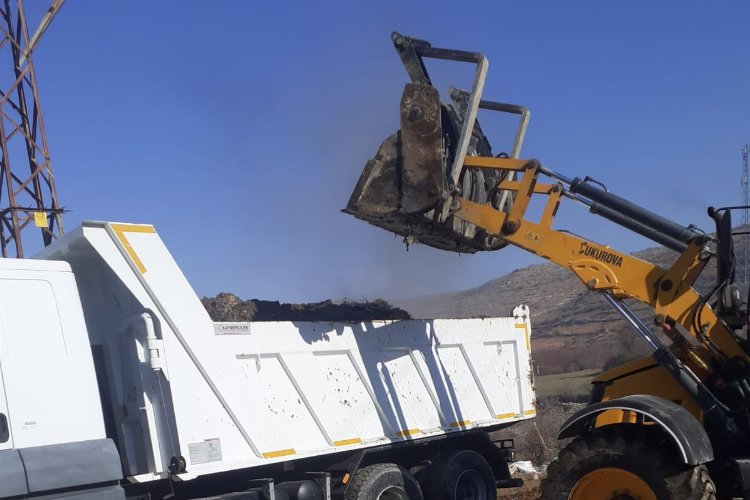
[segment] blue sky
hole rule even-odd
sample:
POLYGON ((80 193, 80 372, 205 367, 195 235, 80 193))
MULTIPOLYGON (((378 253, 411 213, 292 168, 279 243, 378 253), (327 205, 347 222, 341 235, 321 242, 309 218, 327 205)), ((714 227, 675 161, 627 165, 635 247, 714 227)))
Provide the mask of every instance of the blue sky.
MULTIPOLYGON (((743 2, 612 1, 498 2, 396 2, 106 1, 70 0, 64 5, 34 56, 60 201, 70 210, 63 222, 69 230, 85 219, 154 223, 200 296, 230 290, 243 297, 302 302, 344 297, 363 299, 405 297, 472 287, 538 260, 514 248, 483 255, 456 255, 420 246, 407 251, 399 238, 340 213, 366 160, 398 125, 398 105, 406 75, 388 37, 393 30, 429 40, 436 46, 483 51, 491 61, 485 97, 527 105, 533 111, 524 154, 570 176, 595 176, 615 192, 679 222, 710 226, 704 207, 740 203, 741 147, 750 140, 750 4, 743 2)), ((592 216, 570 202, 561 207, 557 225, 629 252, 651 243, 592 216)), ((437 66, 440 83, 467 86, 466 67, 437 66)), ((509 139, 495 138, 496 150, 509 139)))

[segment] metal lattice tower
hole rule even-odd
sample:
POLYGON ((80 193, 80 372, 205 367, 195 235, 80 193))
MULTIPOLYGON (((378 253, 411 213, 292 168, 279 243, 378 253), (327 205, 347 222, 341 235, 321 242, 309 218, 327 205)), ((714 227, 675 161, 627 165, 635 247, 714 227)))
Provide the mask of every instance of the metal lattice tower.
POLYGON ((53 0, 30 38, 22 0, 0 0, 0 108, 0 245, 3 257, 14 256, 21 258, 24 254, 21 235, 25 228, 33 228, 40 232, 45 246, 63 234, 62 219, 63 210, 58 202, 39 100, 39 95, 32 57, 33 51, 50 22, 62 5, 63 0, 53 0))
MULTIPOLYGON (((746 144, 742 149, 743 168, 742 181, 742 207, 743 205, 741 223, 742 231, 748 231, 750 204, 750 196, 748 184, 749 182, 749 166, 750 146, 746 144)), ((742 236, 743 284, 748 285, 748 262, 750 242, 748 240, 749 236, 746 234, 742 236)))

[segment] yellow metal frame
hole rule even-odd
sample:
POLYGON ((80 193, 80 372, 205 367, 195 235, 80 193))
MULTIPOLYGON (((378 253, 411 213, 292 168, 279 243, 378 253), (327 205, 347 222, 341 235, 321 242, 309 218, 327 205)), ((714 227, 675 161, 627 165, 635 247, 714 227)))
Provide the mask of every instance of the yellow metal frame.
MULTIPOLYGON (((481 228, 499 238, 570 270, 591 290, 607 292, 615 298, 632 298, 652 306, 656 316, 669 325, 677 324, 694 338, 695 342, 687 342, 678 331, 669 332, 674 353, 702 379, 709 374, 710 359, 717 354, 729 358, 737 356, 746 361, 750 360, 729 329, 702 300, 692 286, 707 262, 703 253, 703 242, 693 241, 668 270, 580 237, 553 229, 552 224, 560 204, 563 187, 560 183, 539 183, 541 167, 537 161, 473 156, 465 158, 464 167, 505 170, 517 172, 521 179, 501 183, 497 189, 515 192, 515 200, 509 213, 502 212, 487 204, 480 204, 459 197, 459 207, 453 215, 481 228), (531 199, 534 195, 547 197, 539 222, 528 221, 525 217, 531 199), (701 318, 701 325, 694 325, 693 317, 701 318)), ((684 405, 700 418, 700 409, 678 384, 665 382, 671 378, 664 369, 657 379, 670 388, 664 391, 641 379, 633 388, 634 380, 623 379, 605 390, 605 399, 609 399, 617 393, 627 394, 640 393, 651 394, 658 392, 672 400, 685 401, 684 405)), ((631 421, 632 417, 623 415, 623 421, 631 421)))

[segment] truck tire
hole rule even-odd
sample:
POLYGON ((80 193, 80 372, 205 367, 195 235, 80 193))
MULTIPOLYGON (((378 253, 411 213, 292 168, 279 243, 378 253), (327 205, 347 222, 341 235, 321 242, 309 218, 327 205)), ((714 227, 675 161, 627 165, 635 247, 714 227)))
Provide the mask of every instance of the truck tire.
POLYGON ((462 450, 442 455, 435 459, 428 470, 425 487, 425 496, 429 499, 454 500, 460 499, 473 500, 494 500, 498 497, 494 474, 490 465, 482 455, 472 450, 462 450))
POLYGON ((612 432, 594 432, 576 438, 558 454, 558 458, 549 465, 546 478, 541 482, 541 499, 546 500, 576 500, 596 498, 606 498, 654 500, 716 500, 715 487, 704 466, 685 466, 679 459, 669 456, 658 438, 649 440, 645 434, 612 432))
POLYGON ((356 472, 346 492, 345 500, 423 500, 421 490, 415 478, 404 468, 395 464, 376 464, 363 468, 356 472))

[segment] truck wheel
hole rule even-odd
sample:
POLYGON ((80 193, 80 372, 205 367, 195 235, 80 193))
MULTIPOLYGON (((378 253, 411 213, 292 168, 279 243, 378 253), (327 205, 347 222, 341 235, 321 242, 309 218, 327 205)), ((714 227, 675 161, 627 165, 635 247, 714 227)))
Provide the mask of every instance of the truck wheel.
POLYGON ((430 499, 453 500, 488 500, 497 498, 497 491, 494 474, 486 459, 480 454, 471 450, 462 450, 457 452, 443 455, 437 458, 429 468, 425 491, 426 498, 430 499))
POLYGON ((345 500, 422 500, 422 494, 419 485, 414 477, 405 469, 395 464, 374 464, 359 470, 354 476, 346 492, 345 500))
POLYGON ((541 484, 541 498, 545 500, 573 500, 615 498, 619 500, 715 500, 715 487, 704 465, 689 467, 668 456, 658 438, 649 442, 645 435, 596 432, 575 439, 559 453, 558 458, 549 466, 546 477, 541 484))

